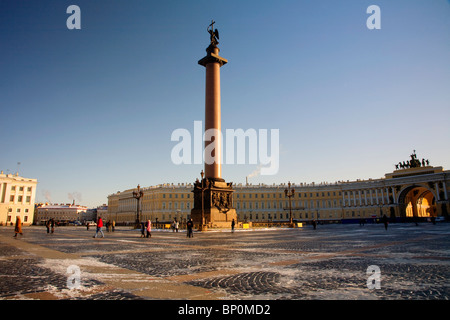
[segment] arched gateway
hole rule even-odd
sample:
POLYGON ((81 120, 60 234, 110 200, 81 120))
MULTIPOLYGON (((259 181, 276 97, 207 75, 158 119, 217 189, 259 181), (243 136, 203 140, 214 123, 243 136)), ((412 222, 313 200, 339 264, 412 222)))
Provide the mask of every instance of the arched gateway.
POLYGON ((397 202, 398 204, 400 217, 405 218, 436 217, 437 213, 436 202, 436 197, 432 189, 426 186, 413 184, 404 188, 400 191, 397 202))
POLYGON ((411 160, 400 162, 396 165, 396 171, 386 175, 385 183, 391 185, 395 192, 393 192, 394 198, 392 202, 396 216, 402 218, 421 218, 442 216, 448 219, 448 211, 449 201, 447 188, 449 177, 448 171, 444 171, 442 167, 434 167, 429 165, 429 159, 418 160, 415 151, 410 156, 411 160))

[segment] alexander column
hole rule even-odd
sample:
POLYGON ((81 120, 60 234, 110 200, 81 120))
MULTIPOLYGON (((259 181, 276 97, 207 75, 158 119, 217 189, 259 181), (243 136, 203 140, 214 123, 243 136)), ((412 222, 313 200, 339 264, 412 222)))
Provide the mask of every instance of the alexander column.
POLYGON ((206 68, 205 105, 205 148, 205 165, 204 176, 202 171, 201 181, 197 180, 194 184, 194 207, 191 211, 191 217, 200 230, 204 231, 209 227, 230 227, 233 219, 237 222, 236 210, 233 207, 233 202, 232 195, 233 191, 231 182, 227 183, 222 177, 221 166, 222 150, 221 139, 219 138, 221 134, 221 113, 220 90, 220 68, 229 61, 219 56, 218 40, 219 36, 218 30, 214 28, 214 20, 206 29, 210 35, 210 44, 206 50, 207 55, 197 62, 206 68))

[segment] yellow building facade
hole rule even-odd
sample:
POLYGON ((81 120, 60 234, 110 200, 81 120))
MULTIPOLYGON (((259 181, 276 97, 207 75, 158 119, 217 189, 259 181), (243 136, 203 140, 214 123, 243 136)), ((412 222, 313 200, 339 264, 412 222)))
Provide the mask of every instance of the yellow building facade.
MULTIPOLYGON (((290 199, 284 195, 287 184, 275 185, 257 184, 239 184, 234 186, 233 205, 237 213, 238 221, 261 222, 288 222, 291 214, 294 221, 307 222, 312 220, 342 222, 355 222, 361 219, 376 219, 385 215, 389 218, 399 220, 415 217, 421 218, 442 216, 447 217, 449 212, 448 188, 450 171, 444 171, 442 167, 423 166, 425 167, 400 169, 386 175, 381 179, 375 179, 330 183, 290 184, 296 192, 290 199)), ((162 184, 142 189, 143 195, 141 201, 141 221, 148 220, 171 223, 175 218, 181 222, 189 218, 193 203, 193 184, 162 184)), ((132 193, 137 189, 130 189, 108 195, 108 211, 106 219, 114 220, 119 223, 132 223, 136 220, 137 202, 132 193)))
POLYGON ((22 177, 17 174, 4 174, 2 170, 0 173, 0 225, 10 225, 15 223, 16 217, 20 217, 23 225, 30 225, 33 223, 34 215, 35 197, 36 193, 37 180, 35 179, 26 178, 22 177))

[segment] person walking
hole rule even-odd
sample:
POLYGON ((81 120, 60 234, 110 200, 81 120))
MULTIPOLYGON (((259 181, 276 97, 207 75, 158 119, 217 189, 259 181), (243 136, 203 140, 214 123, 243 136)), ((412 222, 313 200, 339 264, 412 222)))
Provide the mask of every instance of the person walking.
POLYGON ((48 220, 45 225, 47 230, 47 234, 51 233, 50 232, 50 228, 51 220, 48 220))
POLYGON ((233 219, 232 218, 231 227, 231 232, 234 233, 235 224, 235 220, 233 219))
POLYGON ((317 223, 315 219, 312 221, 313 227, 313 229, 316 230, 317 223))
POLYGON ((97 221, 97 226, 95 236, 94 234, 93 238, 96 238, 99 232, 102 234, 102 239, 104 236, 104 234, 102 230, 103 224, 103 222, 100 216, 97 221))
POLYGON ((179 221, 178 223, 177 219, 175 219, 175 223, 174 224, 176 232, 178 233, 179 225, 179 221))
POLYGON ((147 238, 151 237, 151 220, 147 220, 145 227, 146 225, 146 236, 147 238))
POLYGON ((51 234, 55 233, 54 232, 55 228, 55 222, 53 218, 50 220, 51 234))
POLYGON ((21 218, 18 215, 16 218, 15 229, 15 233, 14 237, 17 237, 17 234, 23 235, 22 226, 21 218))
POLYGON ((193 223, 192 219, 189 219, 188 223, 187 221, 187 237, 191 238, 192 236, 193 238, 193 223))
POLYGON ((115 220, 113 220, 112 223, 112 232, 116 231, 115 230, 115 220))
POLYGON ((389 229, 388 228, 388 219, 386 215, 384 214, 382 218, 383 223, 385 227, 385 230, 389 229))

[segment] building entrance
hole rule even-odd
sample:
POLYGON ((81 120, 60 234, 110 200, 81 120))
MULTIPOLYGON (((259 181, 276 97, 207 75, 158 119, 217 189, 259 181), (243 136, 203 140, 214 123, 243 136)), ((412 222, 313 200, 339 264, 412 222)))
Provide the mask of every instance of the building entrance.
POLYGON ((400 193, 399 198, 399 202, 400 216, 409 218, 418 217, 431 217, 437 215, 436 206, 436 200, 434 195, 432 191, 425 187, 421 186, 411 186, 406 188, 400 193))

